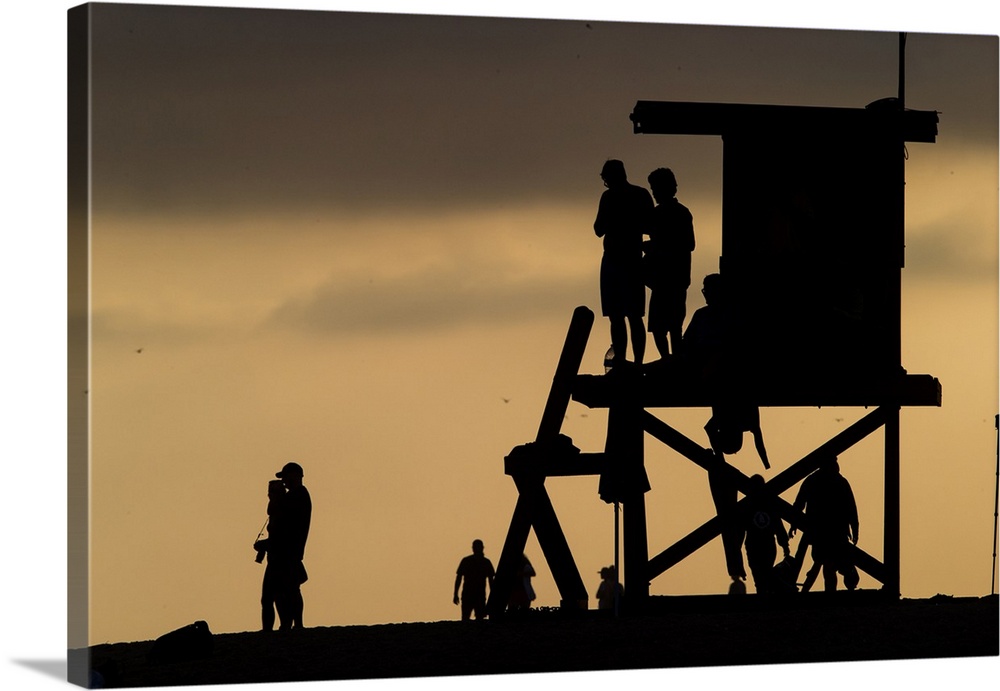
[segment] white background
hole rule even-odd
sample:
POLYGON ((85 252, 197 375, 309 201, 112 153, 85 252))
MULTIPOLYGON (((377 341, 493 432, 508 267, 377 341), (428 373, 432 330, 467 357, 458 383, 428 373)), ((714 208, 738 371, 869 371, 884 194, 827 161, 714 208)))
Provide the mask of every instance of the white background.
MULTIPOLYGON (((2 197, 7 215, 2 234, 3 358, 0 441, 8 491, 4 506, 3 571, 0 678, 5 689, 57 688, 66 685, 66 396, 65 103, 66 12, 74 3, 24 0, 5 6, 2 42, 3 98, 2 197)), ((344 2, 159 2, 174 4, 562 18, 990 34, 997 35, 997 4, 982 0, 952 0, 946 3, 844 1, 819 9, 813 3, 767 0, 752 3, 706 0, 680 7, 628 0, 607 3, 537 0, 457 2, 442 0, 344 2)), ((811 689, 870 688, 876 683, 918 689, 973 685, 999 676, 1000 657, 986 659, 826 665, 772 666, 723 670, 676 670, 578 675, 538 675, 480 678, 477 683, 494 690, 513 684, 534 689, 557 682, 590 688, 600 685, 686 688, 736 684, 740 689, 777 688, 805 685, 811 689)), ((468 682, 460 678, 393 682, 335 682, 338 688, 458 688, 468 682)), ((302 685, 270 684, 251 688, 300 689, 302 685)), ((335 685, 319 681, 306 689, 335 685)))

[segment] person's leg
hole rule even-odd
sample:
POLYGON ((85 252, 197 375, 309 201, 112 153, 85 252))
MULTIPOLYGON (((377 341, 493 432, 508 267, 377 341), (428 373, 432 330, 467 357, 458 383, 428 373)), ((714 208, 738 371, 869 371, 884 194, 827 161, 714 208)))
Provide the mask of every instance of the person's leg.
POLYGON ((623 316, 609 317, 610 323, 611 344, 614 351, 614 358, 613 363, 616 367, 625 361, 628 341, 628 335, 626 321, 623 316))
POLYGON ((667 357, 671 353, 670 344, 668 340, 667 333, 659 331, 653 332, 651 331, 654 343, 661 358, 667 357))
POLYGON ((273 631, 275 620, 275 599, 273 590, 273 574, 266 567, 262 581, 261 598, 261 610, 262 630, 267 631, 273 631))
POLYGON ((824 590, 827 592, 832 592, 837 590, 837 586, 838 578, 836 564, 830 563, 824 563, 822 568, 824 580, 824 590))
POLYGON ((631 332, 632 346, 634 358, 636 365, 640 365, 643 363, 646 341, 646 332, 644 323, 641 315, 635 315, 628 318, 629 328, 631 332))
POLYGON ((292 628, 303 628, 303 615, 304 603, 299 585, 296 585, 291 588, 289 595, 289 607, 290 611, 292 628))
POLYGON ((812 587, 818 577, 822 567, 821 563, 815 560, 815 557, 812 564, 805 577, 802 587, 802 592, 808 592, 812 587))
POLYGON ((292 576, 292 564, 282 562, 274 565, 273 595, 279 621, 279 630, 286 631, 292 628, 296 613, 293 591, 297 589, 292 576))
POLYGON ((668 330, 670 341, 670 347, 672 355, 676 355, 680 354, 682 345, 682 329, 680 325, 678 325, 668 330))

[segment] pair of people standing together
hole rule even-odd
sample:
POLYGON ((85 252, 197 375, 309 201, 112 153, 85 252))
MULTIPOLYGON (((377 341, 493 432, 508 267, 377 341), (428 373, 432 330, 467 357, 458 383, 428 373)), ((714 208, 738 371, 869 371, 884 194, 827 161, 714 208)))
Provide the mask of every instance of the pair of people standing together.
POLYGON ((667 168, 656 169, 647 177, 652 195, 645 188, 629 183, 623 162, 612 159, 604 164, 601 175, 607 190, 602 194, 594 227, 597 236, 603 238, 604 251, 600 274, 602 313, 611 321, 612 369, 624 363, 630 333, 635 364, 641 366, 645 353, 647 326, 642 322, 646 314, 646 286, 650 286, 648 329, 662 358, 679 352, 686 309, 686 295, 691 273, 691 254, 696 247, 691 212, 676 199, 677 185, 674 174, 667 168))
POLYGON ((303 628, 303 600, 300 587, 308 578, 303 562, 311 519, 312 502, 308 491, 303 484, 303 469, 297 462, 286 463, 268 487, 268 536, 266 540, 255 542, 254 547, 258 552, 258 562, 262 561, 265 553, 267 561, 261 591, 262 631, 273 631, 276 610, 282 630, 303 628))

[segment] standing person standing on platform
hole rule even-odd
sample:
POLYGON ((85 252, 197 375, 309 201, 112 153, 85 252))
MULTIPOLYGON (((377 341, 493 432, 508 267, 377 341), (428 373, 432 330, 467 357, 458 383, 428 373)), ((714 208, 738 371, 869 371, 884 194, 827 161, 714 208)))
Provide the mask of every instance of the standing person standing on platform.
POLYGON ((644 280, 650 291, 647 330, 652 336, 661 358, 678 354, 681 348, 683 323, 686 315, 686 298, 691 279, 691 258, 696 245, 692 215, 688 209, 676 199, 677 185, 674 173, 669 168, 657 168, 647 178, 654 199, 657 204, 652 213, 652 221, 648 230, 649 240, 644 243, 644 280))
POLYGON ((492 591, 495 573, 494 568, 490 560, 484 556, 484 545, 482 540, 477 539, 472 542, 473 553, 463 558, 458 567, 454 584, 453 602, 457 605, 461 602, 461 616, 463 621, 468 621, 474 613, 477 620, 486 616, 486 598, 487 584, 492 591), (459 595, 460 585, 462 587, 460 600, 459 595))
POLYGON ((644 357, 646 334, 643 318, 645 314, 645 287, 642 276, 642 243, 649 226, 653 204, 650 194, 643 188, 629 183, 624 165, 620 160, 607 160, 600 174, 607 189, 602 195, 594 226, 595 234, 603 240, 604 251, 600 271, 600 289, 603 315, 610 319, 612 354, 611 368, 619 368, 624 361, 630 331, 635 365, 641 365, 644 357))

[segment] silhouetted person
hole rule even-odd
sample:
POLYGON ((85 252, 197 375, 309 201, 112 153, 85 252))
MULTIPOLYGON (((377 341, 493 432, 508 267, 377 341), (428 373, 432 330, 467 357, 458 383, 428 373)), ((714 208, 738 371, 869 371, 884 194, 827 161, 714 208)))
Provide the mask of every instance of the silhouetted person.
POLYGON ((614 566, 601 567, 600 574, 602 580, 596 593, 596 598, 598 601, 598 609, 605 611, 615 611, 616 599, 620 602, 624 594, 623 587, 617 577, 617 572, 614 566))
POLYGON ((645 280, 650 290, 647 330, 652 337, 662 359, 672 352, 676 355, 681 348, 683 323, 686 315, 686 297, 691 278, 691 255, 695 248, 695 239, 692 216, 689 210, 676 199, 677 183, 673 172, 667 168, 657 168, 647 178, 656 204, 648 230, 649 240, 644 243, 645 257, 645 280))
POLYGON ((530 580, 536 575, 535 571, 526 555, 522 555, 522 559, 508 605, 509 610, 515 612, 521 612, 530 609, 531 602, 535 599, 536 596, 530 580))
POLYGON ((773 594, 784 590, 776 580, 774 570, 777 554, 776 543, 781 546, 785 557, 789 556, 789 538, 778 512, 775 500, 766 487, 765 479, 759 475, 752 475, 750 492, 745 502, 745 549, 756 592, 762 594, 773 594))
POLYGON ((730 401, 712 406, 712 416, 704 426, 712 448, 718 454, 736 454, 742 449, 744 433, 751 433, 757 453, 766 469, 770 468, 767 452, 764 442, 760 423, 759 408, 749 404, 730 401))
POLYGON ((269 554, 270 535, 275 521, 278 521, 278 529, 280 533, 280 502, 284 499, 286 492, 284 485, 281 480, 273 480, 268 482, 268 503, 266 511, 268 516, 267 530, 269 537, 255 542, 254 547, 258 551, 257 561, 261 562, 266 557, 268 561, 262 582, 261 600, 262 614, 262 630, 267 631, 273 630, 275 621, 275 613, 280 597, 280 588, 281 584, 278 575, 281 569, 280 565, 271 566, 272 559, 269 554))
POLYGON ((271 515, 268 550, 268 569, 273 570, 277 595, 276 600, 281 630, 298 629, 303 627, 303 600, 300 587, 308 579, 303 560, 310 526, 312 505, 310 496, 303 484, 303 468, 298 464, 290 461, 276 475, 283 483, 287 491, 277 503, 276 511, 271 515))
POLYGON ((457 605, 461 602, 461 616, 463 621, 468 621, 474 613, 476 619, 482 619, 486 614, 486 598, 487 584, 492 591, 495 570, 489 559, 484 556, 484 546, 481 540, 477 539, 472 542, 473 553, 463 558, 458 566, 454 586, 453 602, 457 605), (461 600, 459 596, 459 589, 461 585, 461 600))
POLYGON ((738 492, 725 463, 725 455, 737 453, 742 447, 744 432, 750 431, 765 467, 769 466, 759 422, 758 408, 744 402, 742 365, 737 356, 737 332, 721 274, 710 274, 704 278, 702 291, 706 304, 694 313, 684 334, 681 359, 691 381, 704 389, 712 403, 712 415, 705 427, 715 461, 709 470, 708 476, 711 493, 721 525, 721 533, 728 573, 733 582, 729 592, 743 592, 742 582, 746 577, 742 548, 745 529, 736 513, 738 492))
POLYGON ((611 343, 614 354, 612 367, 619 367, 624 360, 630 331, 633 354, 636 365, 641 365, 644 357, 646 332, 643 320, 645 313, 645 286, 642 276, 642 243, 649 226, 653 204, 650 194, 643 188, 629 183, 623 163, 618 160, 608 160, 603 167, 601 175, 607 190, 602 194, 594 227, 597 236, 603 238, 604 251, 600 271, 600 283, 602 314, 610 319, 611 343))
MULTIPOLYGON (((813 559, 811 566, 805 575, 803 583, 801 588, 801 592, 808 592, 812 587, 822 570, 822 564, 813 559)), ((792 528, 790 532, 793 537, 794 534, 794 528, 792 528)))
POLYGON ((709 389, 714 395, 721 387, 724 380, 729 377, 732 368, 730 351, 735 338, 732 313, 730 313, 722 274, 713 273, 704 277, 702 291, 706 305, 695 311, 684 333, 682 346, 684 366, 688 370, 692 380, 709 389))
MULTIPOLYGON (((852 591, 859 583, 859 575, 851 557, 850 543, 857 544, 859 536, 859 522, 856 501, 850 484, 841 473, 836 458, 827 461, 816 471, 804 480, 793 505, 796 510, 806 512, 808 537, 814 562, 822 568, 825 591, 837 590, 837 572, 844 574, 844 585, 852 591)), ((796 529, 793 525, 789 534, 794 536, 796 529)))

